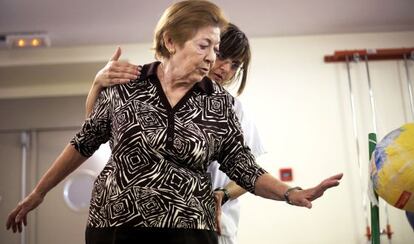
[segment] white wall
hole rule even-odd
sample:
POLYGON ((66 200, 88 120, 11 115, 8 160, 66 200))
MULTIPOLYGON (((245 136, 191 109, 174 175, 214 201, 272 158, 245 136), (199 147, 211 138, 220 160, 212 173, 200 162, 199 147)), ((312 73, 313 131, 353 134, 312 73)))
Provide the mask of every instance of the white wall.
MULTIPOLYGON (((323 63, 323 55, 331 54, 336 50, 373 48, 414 47, 414 32, 402 32, 398 33, 386 33, 260 38, 251 39, 253 52, 252 65, 248 84, 241 100, 255 119, 269 153, 258 160, 270 172, 276 176, 280 167, 291 167, 294 171, 294 181, 289 184, 305 187, 315 186, 323 178, 342 171, 345 175, 339 187, 326 193, 323 197, 315 202, 312 210, 292 207, 282 202, 275 202, 248 195, 242 196, 242 213, 239 234, 240 244, 267 243, 347 244, 352 243, 365 243, 365 219, 362 205, 361 188, 365 188, 368 160, 366 135, 371 127, 366 77, 363 64, 352 64, 351 72, 358 107, 357 114, 363 178, 361 183, 357 161, 348 93, 345 63, 329 64, 323 63)), ((401 61, 370 62, 373 86, 377 104, 379 137, 409 120, 413 120, 409 112, 404 70, 401 61)), ((116 46, 99 47, 57 48, 25 52, 0 51, 0 64, 1 70, 13 66, 98 63, 107 60, 116 46)), ((58 77, 55 83, 44 87, 47 91, 43 93, 35 89, 36 93, 30 93, 32 85, 23 82, 17 86, 1 87, 0 97, 5 98, 13 92, 15 97, 86 95, 91 80, 77 81, 75 86, 60 84, 58 77)), ((389 206, 391 224, 395 234, 392 239, 394 244, 414 243, 414 235, 408 224, 402 211, 389 206)), ((125 52, 124 57, 138 63, 144 63, 152 60, 152 54, 149 50, 151 45, 147 43, 135 45, 123 45, 125 52)), ((65 75, 72 75, 76 81, 76 70, 68 69, 65 75)), ((410 63, 411 77, 414 77, 414 63, 410 63)), ((386 227, 383 220, 381 228, 386 227)))
MULTIPOLYGON (((338 188, 327 192, 322 199, 315 201, 312 210, 291 207, 284 203, 276 203, 266 200, 259 200, 251 195, 243 197, 239 237, 240 244, 259 243, 305 243, 309 244, 352 243, 365 243, 365 213, 362 206, 361 188, 365 188, 367 180, 368 151, 367 134, 372 129, 365 65, 361 64, 351 64, 351 74, 353 87, 356 99, 362 171, 362 187, 353 132, 346 67, 344 63, 323 63, 323 56, 331 54, 336 50, 375 48, 414 47, 414 31, 404 33, 388 33, 262 38, 252 40, 253 59, 249 82, 245 93, 240 97, 255 119, 269 153, 259 159, 262 165, 272 173, 278 176, 279 168, 292 167, 294 172, 294 181, 289 184, 305 187, 314 186, 326 177, 341 171, 345 174, 341 184, 338 188)), ((378 61, 369 63, 374 96, 376 100, 378 131, 379 138, 414 117, 410 114, 405 72, 402 61, 378 61)), ((408 224, 402 211, 388 206, 390 224, 394 230, 393 243, 414 243, 414 235, 408 224)), ((411 77, 414 77, 414 66, 412 61, 410 67, 411 77)), ((384 219, 379 226, 384 229, 386 224, 384 219)), ((384 211, 379 214, 385 216, 384 211)))
MULTIPOLYGON (((115 45, 108 46, 91 46, 56 48, 45 48, 30 50, 0 50, 0 99, 44 97, 86 95, 97 70, 104 66, 116 49, 115 45)), ((130 60, 141 63, 142 62, 146 63, 153 60, 153 54, 150 43, 131 45, 121 45, 123 53, 120 60, 130 60)))

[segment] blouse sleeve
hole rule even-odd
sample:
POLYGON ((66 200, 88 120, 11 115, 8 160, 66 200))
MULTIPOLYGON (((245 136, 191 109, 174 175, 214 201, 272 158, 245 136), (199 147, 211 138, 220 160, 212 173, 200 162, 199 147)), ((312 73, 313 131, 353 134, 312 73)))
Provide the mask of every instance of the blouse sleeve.
POLYGON ((220 170, 224 172, 231 179, 248 191, 253 193, 257 178, 267 172, 255 162, 255 158, 250 149, 244 142, 241 126, 234 110, 233 106, 229 106, 228 111, 229 115, 228 126, 228 133, 222 140, 220 144, 220 152, 217 160, 220 164, 220 170))
POLYGON ((100 94, 97 99, 90 117, 86 119, 82 127, 78 133, 74 137, 70 142, 79 153, 85 157, 89 157, 98 149, 100 145, 108 141, 110 137, 110 133, 111 123, 109 111, 110 111, 110 102, 109 89, 104 89, 100 94))

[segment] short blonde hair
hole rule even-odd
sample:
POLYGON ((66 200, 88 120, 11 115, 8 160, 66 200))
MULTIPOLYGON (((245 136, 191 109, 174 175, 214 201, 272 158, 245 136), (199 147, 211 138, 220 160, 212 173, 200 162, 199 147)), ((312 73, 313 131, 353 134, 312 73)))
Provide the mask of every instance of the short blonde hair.
POLYGON ((170 53, 167 49, 164 42, 164 36, 167 32, 171 39, 180 46, 183 46, 185 42, 192 38, 198 30, 204 27, 210 26, 219 27, 221 31, 227 26, 228 22, 221 9, 215 4, 205 0, 185 0, 174 4, 167 8, 159 20, 155 30, 154 36, 153 47, 155 51, 155 56, 157 59, 170 57, 170 53))

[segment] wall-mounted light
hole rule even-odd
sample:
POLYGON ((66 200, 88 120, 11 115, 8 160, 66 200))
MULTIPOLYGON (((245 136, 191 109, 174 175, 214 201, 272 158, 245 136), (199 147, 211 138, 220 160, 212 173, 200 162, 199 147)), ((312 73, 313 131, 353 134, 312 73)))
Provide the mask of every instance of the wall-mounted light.
POLYGON ((11 48, 17 49, 24 48, 33 48, 46 47, 50 46, 50 39, 47 33, 41 32, 30 32, 28 33, 14 33, 4 34, 2 39, 4 42, 6 47, 11 48))

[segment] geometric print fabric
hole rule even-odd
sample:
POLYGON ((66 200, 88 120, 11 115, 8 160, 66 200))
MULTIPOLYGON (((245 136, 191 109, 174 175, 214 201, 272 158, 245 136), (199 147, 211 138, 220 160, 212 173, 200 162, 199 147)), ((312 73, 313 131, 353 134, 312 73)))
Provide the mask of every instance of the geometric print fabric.
POLYGON ((126 84, 109 87, 103 90, 95 104, 93 111, 80 130, 70 142, 85 157, 91 156, 102 143, 110 141, 112 153, 110 159, 94 183, 87 227, 95 228, 121 226, 196 229, 215 230, 215 208, 210 176, 206 171, 210 161, 217 160, 221 165, 220 169, 244 188, 253 192, 256 179, 266 172, 256 164, 249 148, 244 145, 240 126, 232 106, 234 98, 221 87, 206 78, 198 83, 179 101, 175 107, 171 108, 156 75, 156 69, 160 62, 144 65, 139 79, 126 84))

